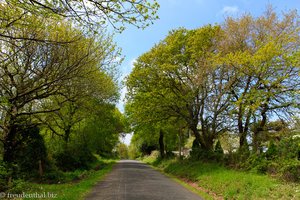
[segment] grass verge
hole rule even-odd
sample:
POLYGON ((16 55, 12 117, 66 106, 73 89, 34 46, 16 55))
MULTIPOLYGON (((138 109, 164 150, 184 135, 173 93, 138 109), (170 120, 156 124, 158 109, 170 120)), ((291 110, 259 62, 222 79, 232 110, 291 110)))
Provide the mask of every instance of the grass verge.
MULTIPOLYGON (((80 200, 84 198, 92 189, 95 184, 101 180, 104 176, 106 174, 112 170, 112 167, 115 162, 114 160, 101 160, 101 165, 102 167, 98 170, 90 170, 84 174, 84 178, 67 183, 59 184, 44 184, 28 183, 28 189, 25 194, 43 194, 47 197, 42 199, 70 200, 80 200), (55 196, 55 198, 52 196, 51 198, 51 194, 55 196)), ((28 199, 38 199, 36 198, 25 198, 28 199)))
POLYGON ((176 177, 195 189, 202 190, 200 194, 204 192, 208 193, 207 197, 202 195, 205 199, 258 199, 300 199, 300 185, 295 183, 286 183, 272 178, 268 176, 251 173, 232 170, 215 163, 205 163, 198 161, 191 161, 185 160, 181 161, 175 160, 158 160, 151 158, 147 158, 143 161, 152 165, 168 174, 176 177))

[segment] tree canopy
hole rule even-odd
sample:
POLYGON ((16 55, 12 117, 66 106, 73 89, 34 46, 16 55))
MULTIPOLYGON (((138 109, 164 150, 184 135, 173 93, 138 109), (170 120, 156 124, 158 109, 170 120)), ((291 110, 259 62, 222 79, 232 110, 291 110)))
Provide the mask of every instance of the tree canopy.
POLYGON ((134 68, 131 74, 127 77, 128 99, 127 112, 132 121, 134 127, 142 126, 146 123, 157 124, 173 118, 184 121, 186 127, 192 131, 197 143, 203 150, 212 151, 216 142, 221 135, 227 133, 236 133, 240 141, 240 148, 250 142, 253 150, 258 151, 261 145, 260 136, 266 128, 267 124, 275 119, 288 120, 294 114, 299 111, 299 40, 299 15, 294 11, 287 13, 280 17, 271 9, 267 9, 266 13, 261 17, 255 18, 247 14, 239 18, 227 18, 223 24, 214 26, 210 25, 193 30, 189 30, 182 28, 171 31, 167 37, 156 45, 149 51, 140 56, 134 64, 134 68))

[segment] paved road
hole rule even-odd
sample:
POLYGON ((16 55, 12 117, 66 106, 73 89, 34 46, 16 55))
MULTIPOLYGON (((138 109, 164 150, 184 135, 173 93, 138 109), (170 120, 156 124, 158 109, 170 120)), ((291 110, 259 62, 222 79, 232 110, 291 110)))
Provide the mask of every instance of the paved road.
POLYGON ((87 196, 86 200, 202 200, 199 196, 188 190, 176 182, 174 181, 143 163, 137 161, 127 160, 122 160, 117 163, 114 167, 111 173, 107 175, 105 179, 97 184, 90 194, 87 196))

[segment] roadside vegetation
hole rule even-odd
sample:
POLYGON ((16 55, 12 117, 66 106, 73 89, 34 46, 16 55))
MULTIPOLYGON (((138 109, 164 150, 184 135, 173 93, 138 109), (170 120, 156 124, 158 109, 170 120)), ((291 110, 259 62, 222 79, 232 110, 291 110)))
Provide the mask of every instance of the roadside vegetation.
POLYGON ((256 17, 246 14, 237 18, 228 17, 222 24, 209 25, 192 30, 181 28, 169 32, 168 36, 137 59, 132 72, 127 78, 126 83, 128 89, 126 111, 134 135, 128 151, 131 158, 138 158, 148 156, 156 152, 160 159, 151 163, 169 173, 196 183, 201 187, 227 199, 299 199, 300 165, 300 121, 299 116, 300 92, 299 16, 296 10, 278 14, 269 6, 263 16, 256 17), (168 160, 177 156, 180 161, 168 160))
MULTIPOLYGON (((42 194, 45 192, 46 194, 51 193, 56 195, 55 199, 64 200, 80 200, 84 198, 92 189, 95 184, 99 182, 104 176, 106 174, 111 171, 112 167, 116 160, 101 159, 94 163, 94 166, 89 170, 78 170, 71 172, 62 173, 61 176, 56 184, 36 183, 32 183, 27 186, 25 191, 27 194, 31 194, 35 193, 42 194)), ((47 199, 53 199, 52 197, 47 199)), ((20 193, 23 191, 19 191, 20 193)))
POLYGON ((158 159, 153 156, 145 157, 143 161, 150 164, 166 173, 174 176, 187 183, 196 189, 206 193, 213 199, 300 199, 300 184, 283 182, 266 175, 259 174, 252 172, 239 171, 227 168, 218 163, 211 163, 200 161, 196 161, 172 159, 164 160, 158 159))
POLYGON ((109 1, 103 2, 92 0, 77 1, 53 0, 2 0, 0 4, 0 130, 0 190, 1 194, 16 193, 29 192, 41 192, 46 191, 55 192, 63 199, 76 199, 80 197, 105 173, 111 168, 112 163, 105 163, 104 158, 118 158, 119 136, 126 131, 126 121, 124 116, 116 107, 119 97, 120 84, 118 80, 118 67, 123 60, 120 50, 113 41, 112 35, 108 34, 107 28, 112 26, 115 31, 121 32, 126 24, 144 28, 156 19, 156 12, 159 6, 155 1, 109 1))

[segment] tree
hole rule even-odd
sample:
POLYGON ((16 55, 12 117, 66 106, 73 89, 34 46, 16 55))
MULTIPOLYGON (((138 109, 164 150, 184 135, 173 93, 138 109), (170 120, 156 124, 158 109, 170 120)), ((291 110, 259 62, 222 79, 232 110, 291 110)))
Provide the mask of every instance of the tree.
MULTIPOLYGON (((98 31, 109 24, 110 24, 116 29, 120 31, 124 30, 125 24, 130 24, 144 28, 158 18, 156 13, 160 5, 155 1, 151 2, 144 0, 110 0, 106 1, 94 0, 77 0, 73 1, 65 0, 52 0, 48 1, 40 0, 6 0, 1 2, 1 12, 0 13, 1 17, 0 34, 1 38, 7 38, 14 39, 19 38, 6 33, 6 30, 12 28, 20 26, 27 26, 28 17, 33 16, 43 17, 51 19, 63 18, 67 20, 70 20, 83 27, 93 31, 98 31)), ((22 39, 33 39, 30 37, 22 37, 22 39)), ((36 40, 39 38, 33 38, 36 40)), ((45 41, 45 38, 41 39, 45 41)))
POLYGON ((101 58, 101 48, 98 48, 93 38, 85 38, 84 35, 74 28, 68 23, 63 21, 45 20, 46 19, 31 16, 32 21, 27 22, 32 25, 31 28, 21 26, 8 33, 12 36, 31 38, 31 40, 14 40, 1 41, 1 51, 0 86, 1 98, 0 104, 1 108, 0 110, 1 122, 0 126, 2 134, 2 140, 4 144, 4 161, 9 162, 13 161, 14 142, 17 134, 16 129, 24 124, 19 119, 24 116, 30 121, 32 116, 36 114, 52 112, 60 108, 53 108, 46 110, 41 107, 42 103, 48 101, 48 97, 63 96, 60 90, 74 78, 86 73, 89 66, 96 66, 101 58), (34 38, 42 38, 46 40, 64 41, 69 39, 71 33, 76 33, 76 35, 81 35, 80 39, 70 43, 41 43, 34 38))
POLYGON ((128 157, 128 148, 126 144, 122 143, 121 143, 117 146, 118 150, 119 156, 121 159, 128 159, 129 155, 128 157))
POLYGON ((256 127, 253 131, 253 149, 257 152, 259 145, 258 136, 265 130, 269 118, 273 117, 282 118, 287 117, 299 108, 299 89, 300 84, 299 79, 299 15, 294 11, 285 14, 281 20, 274 11, 269 8, 264 15, 256 19, 249 15, 246 15, 238 19, 228 18, 223 26, 224 34, 224 41, 220 47, 222 51, 222 63, 226 65, 232 71, 233 77, 236 81, 231 91, 234 104, 232 108, 232 114, 235 119, 240 138, 240 147, 248 144, 246 139, 249 134, 251 124, 256 123, 256 127))
POLYGON ((118 109, 116 109, 114 105, 108 104, 97 105, 97 112, 91 118, 87 120, 87 124, 83 129, 81 136, 82 136, 80 140, 84 140, 86 145, 88 145, 92 151, 93 151, 104 157, 108 157, 112 155, 113 151, 118 144, 120 135, 124 132, 125 127, 124 118, 122 114, 118 109))
POLYGON ((117 91, 117 87, 111 77, 95 68, 94 70, 87 74, 83 74, 79 79, 75 78, 66 85, 64 89, 61 89, 61 93, 63 93, 63 96, 55 96, 50 99, 50 102, 46 102, 45 109, 55 108, 59 107, 60 109, 54 112, 44 114, 40 116, 36 116, 52 133, 62 137, 66 144, 69 142, 71 135, 75 130, 80 123, 85 120, 89 120, 91 116, 99 114, 97 109, 102 110, 101 106, 104 104, 108 104, 115 103, 118 95, 117 91))
POLYGON ((269 8, 264 15, 257 18, 247 15, 237 19, 228 18, 222 26, 207 26, 194 30, 179 29, 170 32, 168 36, 143 55, 138 58, 132 73, 127 77, 129 117, 135 119, 134 126, 140 126, 146 122, 156 123, 174 118, 180 121, 184 121, 195 137, 194 147, 200 147, 206 151, 212 151, 215 140, 223 133, 228 132, 233 133, 238 131, 240 148, 248 149, 248 140, 252 142, 253 152, 258 152, 259 140, 271 118, 277 118, 281 119, 288 118, 299 110, 299 40, 299 15, 293 11, 285 14, 281 19, 269 8), (255 129, 251 129, 255 123, 255 129))
MULTIPOLYGON (((207 26, 196 30, 190 31, 183 29, 173 31, 162 41, 148 52, 141 56, 135 64, 132 74, 128 77, 127 84, 129 91, 129 103, 135 104, 134 108, 139 106, 141 111, 152 116, 151 119, 159 120, 162 118, 169 118, 174 117, 184 121, 193 132, 198 143, 206 150, 213 150, 213 142, 217 135, 226 129, 221 122, 221 116, 228 107, 229 97, 227 90, 232 83, 227 79, 230 75, 226 70, 213 63, 214 56, 219 38, 220 27, 207 26)), ((134 110, 138 117, 143 115, 134 110)))

